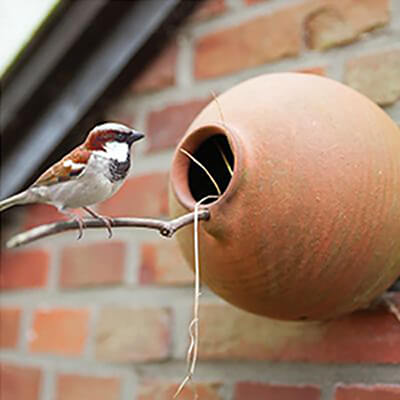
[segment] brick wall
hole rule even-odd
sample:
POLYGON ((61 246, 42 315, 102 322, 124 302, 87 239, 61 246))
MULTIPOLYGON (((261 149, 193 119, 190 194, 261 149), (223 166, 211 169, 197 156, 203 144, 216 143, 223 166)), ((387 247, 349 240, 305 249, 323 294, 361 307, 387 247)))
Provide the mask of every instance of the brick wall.
MULTIPOLYGON (((108 242, 106 231, 86 232, 83 240, 77 243, 73 233, 41 241, 17 251, 2 252, 1 276, 0 339, 2 372, 0 394, 1 400, 170 400, 177 384, 185 375, 185 352, 188 344, 187 329, 191 316, 193 275, 184 264, 173 240, 163 240, 154 232, 124 229, 116 231, 113 239, 108 242)), ((129 123, 147 133, 147 140, 135 147, 133 175, 116 196, 97 208, 106 215, 167 216, 167 174, 174 146, 194 116, 210 99, 211 91, 220 92, 249 77, 268 72, 300 70, 328 76, 353 86, 381 105, 400 123, 400 0, 208 0, 190 19, 141 77, 131 84, 108 111, 105 118, 129 123)), ((288 324, 254 316, 235 309, 205 290, 202 297, 200 359, 196 373, 196 387, 201 399, 248 400, 260 399, 299 400, 394 400, 400 398, 400 324, 383 308, 361 312, 327 324, 288 324)), ((58 218, 57 212, 44 206, 33 206, 13 214, 20 223, 9 226, 10 230, 19 230, 58 218)), ((193 399, 193 389, 186 388, 180 399, 193 399)), ((400 307, 398 294, 395 300, 400 307)))

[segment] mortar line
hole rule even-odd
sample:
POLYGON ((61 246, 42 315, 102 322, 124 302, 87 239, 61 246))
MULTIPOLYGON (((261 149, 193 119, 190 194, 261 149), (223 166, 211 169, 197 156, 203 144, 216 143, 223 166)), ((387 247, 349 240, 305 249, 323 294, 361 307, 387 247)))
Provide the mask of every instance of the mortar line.
POLYGON ((41 397, 39 397, 43 400, 54 400, 56 397, 56 374, 53 367, 45 367, 43 370, 43 375, 41 393, 41 397))

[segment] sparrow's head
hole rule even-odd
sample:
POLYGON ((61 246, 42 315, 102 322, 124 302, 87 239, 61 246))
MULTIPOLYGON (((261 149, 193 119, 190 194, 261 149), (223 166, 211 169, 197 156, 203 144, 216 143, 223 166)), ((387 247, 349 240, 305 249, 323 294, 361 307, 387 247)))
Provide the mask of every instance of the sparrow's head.
POLYGON ((85 143, 85 147, 91 150, 101 150, 106 151, 108 146, 109 147, 115 144, 126 144, 129 149, 133 143, 143 138, 145 134, 139 132, 134 129, 122 124, 109 122, 109 123, 100 124, 95 127, 90 131, 85 143))

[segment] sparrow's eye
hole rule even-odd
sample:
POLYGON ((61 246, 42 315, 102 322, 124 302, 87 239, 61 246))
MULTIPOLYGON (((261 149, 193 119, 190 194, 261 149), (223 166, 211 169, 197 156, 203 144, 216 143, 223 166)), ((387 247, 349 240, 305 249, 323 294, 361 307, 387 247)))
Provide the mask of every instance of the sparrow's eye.
POLYGON ((125 135, 122 133, 118 133, 116 136, 116 138, 117 140, 123 142, 121 141, 125 141, 125 135))

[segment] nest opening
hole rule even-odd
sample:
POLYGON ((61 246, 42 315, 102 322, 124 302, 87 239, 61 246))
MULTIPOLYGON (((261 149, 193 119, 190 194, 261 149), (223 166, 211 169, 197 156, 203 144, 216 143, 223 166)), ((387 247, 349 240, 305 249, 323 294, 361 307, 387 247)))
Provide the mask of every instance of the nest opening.
MULTIPOLYGON (((209 137, 196 148, 192 153, 193 157, 205 167, 214 179, 220 190, 222 195, 227 188, 232 178, 232 173, 234 170, 235 159, 230 145, 226 136, 222 134, 216 134, 209 137)), ((210 195, 219 195, 215 185, 205 171, 198 165, 194 162, 190 161, 188 172, 188 181, 190 193, 196 202, 210 195)), ((205 204, 213 203, 216 199, 210 198, 203 203, 205 204)))

